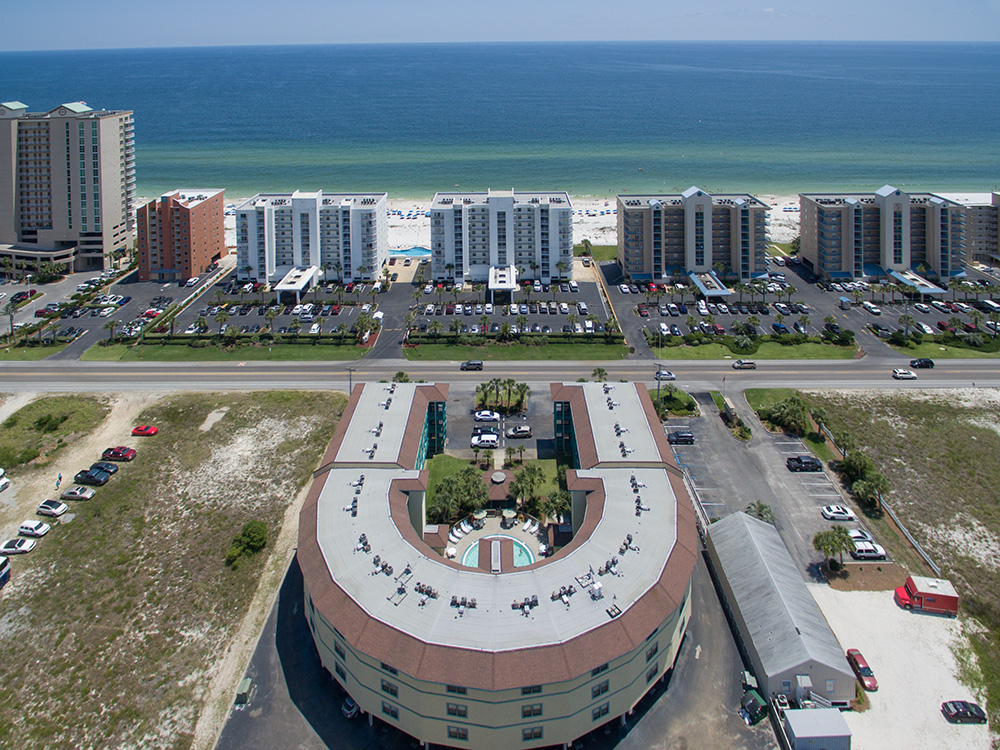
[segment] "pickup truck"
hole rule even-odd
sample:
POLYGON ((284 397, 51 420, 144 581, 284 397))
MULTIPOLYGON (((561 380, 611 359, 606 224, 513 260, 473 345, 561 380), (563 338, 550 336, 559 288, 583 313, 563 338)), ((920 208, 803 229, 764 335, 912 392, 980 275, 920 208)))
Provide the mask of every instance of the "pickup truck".
POLYGON ((817 472, 822 471, 823 467, 821 462, 815 457, 806 455, 790 456, 786 461, 786 465, 789 470, 795 472, 799 471, 812 472, 817 472))

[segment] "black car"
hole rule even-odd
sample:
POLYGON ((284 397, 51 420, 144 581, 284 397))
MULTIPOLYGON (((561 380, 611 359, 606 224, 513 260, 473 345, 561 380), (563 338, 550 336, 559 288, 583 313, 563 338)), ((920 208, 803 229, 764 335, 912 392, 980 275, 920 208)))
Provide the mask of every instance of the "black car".
POLYGON ((102 471, 107 473, 110 475, 114 475, 119 469, 118 465, 114 463, 105 461, 98 461, 90 466, 91 471, 102 471))
POLYGON ((694 445, 694 436, 691 432, 681 431, 668 433, 668 443, 678 445, 694 445))
POLYGON ((499 435, 499 428, 492 425, 476 425, 472 431, 472 436, 487 435, 499 435))
POLYGON ((840 333, 841 329, 839 325, 833 322, 828 322, 830 323, 826 323, 825 328, 832 333, 836 334, 840 333))
POLYGON ((790 456, 786 461, 786 465, 789 470, 795 472, 795 471, 816 472, 822 471, 822 464, 817 458, 808 455, 790 456))
POLYGON ((469 370, 483 370, 483 362, 480 360, 470 360, 463 362, 460 366, 460 370, 464 371, 469 370))
POLYGON ((947 719, 953 723, 974 723, 985 724, 987 720, 986 714, 980 706, 972 702, 960 700, 956 701, 950 701, 942 703, 941 709, 947 719))
POLYGON ((910 367, 920 369, 934 368, 934 360, 927 358, 918 358, 910 361, 910 367))
POLYGON ((76 474, 74 480, 75 484, 102 486, 107 483, 111 476, 109 472, 91 468, 92 469, 83 470, 76 474))

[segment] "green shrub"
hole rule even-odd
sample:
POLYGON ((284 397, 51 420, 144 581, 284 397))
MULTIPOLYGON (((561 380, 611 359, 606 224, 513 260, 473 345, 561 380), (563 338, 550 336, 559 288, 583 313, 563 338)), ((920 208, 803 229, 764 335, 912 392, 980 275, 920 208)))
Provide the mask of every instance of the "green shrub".
POLYGON ((240 532, 235 536, 226 556, 226 565, 237 569, 240 558, 248 557, 262 550, 267 544, 267 528, 265 523, 257 518, 245 523, 240 532))
POLYGON ((64 422, 68 419, 68 415, 55 416, 50 413, 46 413, 35 420, 34 425, 39 432, 54 432, 64 422))

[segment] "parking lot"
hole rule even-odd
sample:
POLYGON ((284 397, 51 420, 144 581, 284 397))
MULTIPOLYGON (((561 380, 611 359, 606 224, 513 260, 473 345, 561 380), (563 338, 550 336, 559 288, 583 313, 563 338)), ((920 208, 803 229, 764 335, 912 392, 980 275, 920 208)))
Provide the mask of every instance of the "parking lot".
MULTIPOLYGON (((805 575, 814 580, 820 580, 819 565, 824 559, 813 547, 812 540, 816 533, 830 528, 833 522, 824 519, 820 510, 826 505, 845 505, 845 499, 827 472, 792 472, 786 466, 787 457, 811 453, 798 438, 780 433, 768 433, 744 401, 736 406, 741 418, 752 427, 752 438, 747 444, 735 439, 717 413, 714 403, 708 394, 695 394, 703 415, 699 418, 670 418, 665 428, 669 432, 688 430, 695 436, 694 445, 672 445, 679 465, 688 472, 701 504, 710 518, 719 518, 744 509, 751 503, 762 502, 770 506, 775 516, 775 525, 793 558, 805 575)), ((858 521, 844 524, 850 528, 864 528, 858 521)))

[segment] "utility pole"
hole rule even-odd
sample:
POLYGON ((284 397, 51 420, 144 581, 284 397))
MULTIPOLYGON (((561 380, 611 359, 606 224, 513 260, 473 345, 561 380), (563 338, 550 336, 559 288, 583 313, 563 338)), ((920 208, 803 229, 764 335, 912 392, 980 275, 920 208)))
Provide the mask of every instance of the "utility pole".
POLYGON ((350 397, 353 387, 352 375, 356 368, 351 368, 347 367, 349 368, 345 368, 348 374, 349 378, 349 382, 348 397, 350 397))

